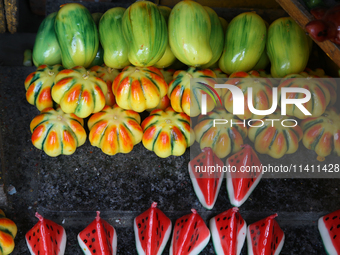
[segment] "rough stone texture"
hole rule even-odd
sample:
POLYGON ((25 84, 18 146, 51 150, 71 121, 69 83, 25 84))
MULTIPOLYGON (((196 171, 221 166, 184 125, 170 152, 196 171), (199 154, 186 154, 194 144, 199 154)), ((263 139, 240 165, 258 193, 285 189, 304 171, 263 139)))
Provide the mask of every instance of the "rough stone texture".
MULTIPOLYGON (((29 128, 30 121, 39 113, 34 106, 28 104, 25 97, 24 80, 29 73, 34 71, 35 67, 0 67, 0 123, 2 140, 1 153, 1 163, 4 169, 3 176, 6 192, 10 185, 16 188, 16 193, 12 195, 7 194, 8 206, 4 208, 7 216, 16 222, 19 230, 14 254, 29 254, 24 238, 25 233, 38 221, 33 217, 36 210, 44 216, 64 226, 68 237, 66 254, 82 254, 76 240, 77 234, 95 218, 95 211, 100 209, 102 217, 115 226, 118 234, 118 254, 136 254, 133 230, 133 218, 148 208, 153 201, 157 201, 160 208, 174 221, 181 216, 190 213, 190 208, 196 208, 207 222, 210 218, 231 207, 227 194, 224 181, 213 211, 206 211, 197 200, 187 171, 187 166, 190 156, 189 149, 183 156, 160 159, 152 152, 146 150, 142 144, 137 145, 131 153, 124 155, 106 156, 100 149, 92 147, 88 141, 71 156, 48 157, 45 153, 35 148, 30 141, 31 134, 29 128)), ((329 212, 339 209, 339 179, 290 179, 263 179, 250 197, 240 209, 241 214, 249 224, 276 212, 280 215, 277 219, 286 235, 286 241, 281 254, 325 254, 317 228, 317 221, 319 217, 329 212)), ((298 153, 274 161, 265 156, 261 158, 264 164, 271 160, 277 164, 309 162, 315 163, 315 154, 304 149, 301 143, 298 153)), ((209 244, 201 254, 214 254, 211 240, 209 244)), ((332 157, 324 162, 339 162, 338 158, 332 157)), ((246 246, 241 253, 246 255, 246 246)), ((168 246, 163 254, 168 254, 168 246)))

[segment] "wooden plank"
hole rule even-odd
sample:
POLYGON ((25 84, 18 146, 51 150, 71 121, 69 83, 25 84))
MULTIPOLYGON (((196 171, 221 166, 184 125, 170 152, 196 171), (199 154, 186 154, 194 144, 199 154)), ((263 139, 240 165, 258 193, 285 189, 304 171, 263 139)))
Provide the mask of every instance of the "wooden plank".
POLYGON ((8 31, 12 34, 17 32, 18 22, 19 17, 18 10, 18 0, 4 0, 4 3, 6 15, 6 19, 8 31))
MULTIPOLYGON (((287 13, 305 30, 305 25, 309 22, 313 20, 314 18, 298 0, 276 0, 287 13)), ((315 42, 327 55, 329 57, 340 67, 340 50, 338 46, 328 40, 323 42, 318 42, 314 40, 315 42)))
POLYGON ((5 33, 6 31, 5 13, 4 9, 4 5, 3 0, 0 0, 0 33, 5 33))

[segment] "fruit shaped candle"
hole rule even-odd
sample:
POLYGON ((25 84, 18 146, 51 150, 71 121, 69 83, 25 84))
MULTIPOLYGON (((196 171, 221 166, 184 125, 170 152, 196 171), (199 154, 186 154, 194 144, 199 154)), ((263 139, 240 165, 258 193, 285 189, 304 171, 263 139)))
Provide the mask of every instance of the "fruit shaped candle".
POLYGON ((205 247, 208 243, 210 239, 210 232, 204 221, 195 209, 191 209, 192 213, 184 216, 176 220, 173 232, 169 255, 196 255, 200 253, 205 247))
POLYGON ((106 105, 103 110, 98 113, 93 114, 88 121, 88 126, 90 131, 89 136, 89 140, 92 146, 100 147, 105 154, 114 155, 117 153, 127 153, 131 152, 134 146, 142 141, 143 132, 140 123, 141 119, 139 114, 131 110, 124 110, 115 104, 113 107, 106 105))
POLYGON ((246 144, 242 146, 242 150, 231 156, 227 159, 226 164, 230 171, 227 171, 227 189, 229 197, 230 203, 234 206, 240 207, 248 198, 258 184, 262 176, 262 165, 258 157, 255 152, 250 145, 246 144), (251 171, 242 171, 242 169, 251 169, 251 171))
POLYGON ((214 217, 210 221, 210 231, 211 229, 213 243, 216 254, 221 255, 239 255, 244 244, 246 236, 246 231, 247 227, 246 223, 239 212, 238 207, 234 207, 214 217))
POLYGON ((297 151, 299 146, 299 142, 302 138, 303 134, 302 129, 292 117, 285 115, 281 115, 281 110, 277 110, 272 114, 267 116, 261 120, 254 121, 248 131, 248 138, 254 143, 254 147, 257 152, 263 154, 267 154, 274 158, 280 158, 287 154, 292 154, 297 151), (268 120, 273 120, 277 120, 272 123, 268 120), (260 122, 264 123, 262 127, 260 122), (284 123, 284 126, 281 124, 284 123))
POLYGON ((155 108, 159 103, 163 97, 167 94, 168 86, 164 79, 163 75, 158 68, 154 67, 140 67, 126 66, 122 71, 114 80, 112 86, 112 90, 115 96, 117 103, 121 108, 129 110, 133 110, 137 112, 142 112, 147 109, 155 108))
POLYGON ((320 161, 324 161, 325 157, 331 154, 335 155, 340 156, 340 115, 335 107, 329 107, 320 117, 313 117, 305 119, 301 123, 301 127, 303 131, 303 136, 302 141, 304 145, 307 149, 314 150, 318 156, 316 158, 320 161))
POLYGON ((319 218, 318 223, 318 227, 324 246, 328 255, 340 255, 340 210, 338 210, 319 218))
POLYGON ((49 66, 45 65, 40 65, 33 73, 29 74, 25 80, 26 98, 29 103, 36 106, 39 111, 41 111, 49 107, 53 107, 54 105, 51 94, 51 89, 55 83, 55 76, 64 68, 60 65, 49 66))
POLYGON ((100 66, 96 65, 98 66, 93 66, 90 70, 90 71, 94 71, 97 75, 96 76, 102 79, 107 85, 107 92, 105 96, 105 101, 106 105, 113 106, 115 103, 115 97, 112 90, 112 84, 115 78, 119 73, 119 71, 118 70, 104 65, 100 66))
POLYGON ((31 139, 34 146, 39 149, 43 150, 48 156, 54 157, 61 154, 68 155, 75 153, 76 148, 84 144, 87 136, 84 127, 83 128, 84 123, 83 119, 78 117, 74 114, 65 114, 59 107, 56 111, 52 108, 46 108, 30 122, 30 129, 32 133, 31 139))
POLYGON ((4 212, 0 209, 0 239, 1 255, 7 255, 11 253, 14 249, 15 246, 14 239, 16 237, 17 231, 17 227, 15 223, 11 220, 7 218, 6 217, 4 212))
POLYGON ((191 135, 190 117, 184 113, 178 113, 174 111, 171 107, 169 107, 163 111, 159 109, 153 110, 150 114, 150 116, 143 120, 141 126, 144 132, 142 140, 144 147, 150 150, 155 152, 157 156, 165 158, 171 155, 178 156, 182 155, 186 150, 186 148, 191 146, 194 141, 190 139, 191 135))
POLYGON ((157 203, 153 202, 150 208, 138 216, 134 220, 134 229, 136 245, 136 248, 139 255, 161 255, 169 239, 171 233, 172 225, 171 221, 161 210, 157 208, 157 203))
POLYGON ((195 192, 201 204, 207 209, 212 209, 216 201, 224 176, 224 172, 218 171, 217 167, 222 169, 224 165, 223 163, 214 153, 211 148, 207 147, 202 150, 202 152, 189 162, 188 167, 189 173, 193 186, 195 192), (214 171, 210 171, 213 167, 214 171))
POLYGON ((100 213, 101 212, 97 211, 97 216, 84 230, 79 233, 77 237, 79 245, 84 253, 86 255, 116 255, 117 247, 117 234, 113 226, 112 226, 104 220, 100 218, 100 213))
POLYGON ((63 255, 65 251, 66 245, 66 241, 67 239, 65 230, 63 227, 52 221, 44 218, 37 212, 36 212, 35 216, 39 219, 38 223, 31 229, 27 232, 25 236, 27 244, 29 250, 32 255, 63 255))
POLYGON ((86 70, 83 66, 77 66, 71 69, 64 69, 57 74, 55 78, 55 84, 52 88, 51 92, 53 100, 60 105, 61 109, 66 113, 73 113, 81 118, 85 118, 94 113, 101 111, 105 105, 105 96, 107 93, 107 84, 100 78, 96 76, 96 72, 86 70))
POLYGON ((200 148, 211 147, 216 155, 220 158, 223 158, 229 155, 237 152, 241 150, 241 146, 244 142, 244 139, 246 139, 248 131, 246 126, 242 125, 239 120, 233 114, 229 113, 223 108, 216 108, 210 112, 205 115, 200 115, 198 118, 198 122, 194 128, 196 141, 200 144, 200 148), (214 121, 217 119, 226 120, 230 121, 228 124, 214 125, 214 121), (235 123, 231 126, 229 123, 235 123))
POLYGON ((248 226, 247 236, 248 252, 249 255, 279 255, 283 246, 285 238, 284 232, 282 230, 279 225, 274 218, 279 215, 275 214, 252 224, 248 226))

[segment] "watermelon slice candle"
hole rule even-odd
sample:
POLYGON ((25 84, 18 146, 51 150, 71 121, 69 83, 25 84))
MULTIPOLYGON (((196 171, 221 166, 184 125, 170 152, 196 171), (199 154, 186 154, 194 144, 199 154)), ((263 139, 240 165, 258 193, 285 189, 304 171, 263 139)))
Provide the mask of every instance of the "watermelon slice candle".
POLYGON ((213 243, 216 254, 221 255, 239 255, 244 244, 246 236, 246 230, 247 228, 246 223, 238 211, 239 210, 236 206, 214 217, 210 221, 210 231, 211 229, 213 243))
POLYGON ((100 213, 101 212, 97 211, 97 215, 94 221, 93 221, 82 231, 78 235, 77 239, 80 246, 85 255, 115 255, 117 248, 117 235, 115 230, 113 226, 112 226, 104 220, 100 218, 100 213))
POLYGON ((333 212, 322 217, 318 220, 318 227, 324 246, 326 250, 329 255, 340 255, 340 210, 336 210, 338 211, 333 212))
POLYGON ((199 200, 203 206, 207 209, 212 209, 215 203, 222 183, 223 177, 223 172, 216 168, 223 169, 224 163, 216 156, 211 148, 205 147, 199 155, 189 162, 188 168, 190 177, 193 185, 194 190, 199 200), (212 168, 215 171, 211 171, 212 168))
POLYGON ((194 208, 192 209, 192 213, 187 215, 183 216, 176 221, 172 237, 169 255, 196 255, 200 253, 205 247, 208 243, 210 238, 210 232, 204 221, 194 208))
POLYGON ((227 189, 229 197, 230 203, 234 206, 239 207, 246 201, 257 185, 262 177, 262 165, 255 152, 249 144, 244 144, 242 150, 228 158, 226 162, 227 168, 232 170, 227 171, 227 189))
POLYGON ((32 255, 63 255, 65 251, 66 243, 66 233, 63 227, 50 220, 43 218, 37 211, 35 215, 40 221, 30 230, 26 233, 25 237, 29 250, 32 255))
POLYGON ((279 215, 275 214, 252 224, 248 226, 247 236, 248 252, 249 255, 279 255, 283 246, 285 237, 284 233, 274 218, 279 215))
POLYGON ((172 225, 171 221, 161 210, 156 207, 158 203, 153 202, 150 208, 135 218, 134 223, 134 228, 136 244, 137 251, 139 255, 160 255, 163 251, 166 244, 169 239, 171 231, 172 225))

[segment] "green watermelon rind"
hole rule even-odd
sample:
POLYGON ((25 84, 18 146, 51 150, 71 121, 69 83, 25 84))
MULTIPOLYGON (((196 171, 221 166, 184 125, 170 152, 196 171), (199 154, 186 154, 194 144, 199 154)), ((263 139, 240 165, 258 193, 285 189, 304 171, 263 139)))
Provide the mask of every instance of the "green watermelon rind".
POLYGON ((205 209, 210 210, 213 208, 218 196, 222 183, 224 177, 224 173, 222 171, 221 176, 219 179, 218 185, 213 203, 209 206, 206 202, 204 198, 204 196, 201 190, 193 173, 193 171, 190 165, 190 163, 189 161, 188 167, 189 175, 192 182, 193 188, 196 195, 199 201, 205 209))
MULTIPOLYGON (((224 254, 221 243, 219 239, 219 233, 217 230, 215 219, 218 216, 214 216, 209 222, 212 239, 215 253, 218 255, 224 255, 224 254)), ((237 239, 239 239, 240 242, 238 242, 237 247, 237 251, 236 255, 239 255, 244 245, 247 234, 247 225, 245 221, 243 219, 244 223, 244 224, 239 232, 237 239)))
MULTIPOLYGON (((140 242, 138 232, 139 232, 136 221, 136 217, 134 220, 134 226, 135 240, 136 248, 138 255, 145 255, 146 253, 144 251, 140 242)), ((163 252, 168 241, 169 240, 172 228, 172 224, 170 220, 170 224, 168 228, 165 233, 164 238, 163 236, 163 241, 161 244, 158 252, 157 255, 161 255, 163 252)))
POLYGON ((335 249, 333 245, 332 240, 329 234, 329 232, 324 223, 324 220, 323 220, 325 216, 322 217, 318 219, 318 229, 324 246, 325 250, 328 255, 336 255, 338 254, 335 249))

